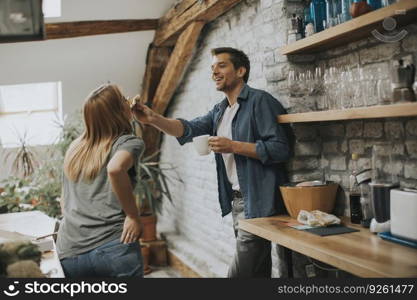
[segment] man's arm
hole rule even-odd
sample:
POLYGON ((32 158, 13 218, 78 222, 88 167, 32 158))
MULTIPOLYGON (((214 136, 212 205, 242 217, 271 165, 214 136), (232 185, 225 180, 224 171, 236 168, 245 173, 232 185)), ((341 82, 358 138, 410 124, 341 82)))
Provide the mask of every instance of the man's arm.
POLYGON ((174 119, 166 118, 161 115, 154 112, 148 107, 137 102, 132 108, 132 112, 137 121, 142 123, 151 125, 169 135, 177 137, 179 143, 182 145, 188 142, 191 142, 193 137, 208 134, 212 134, 213 128, 213 124, 214 108, 206 114, 189 121, 181 119, 174 119))
POLYGON ((254 110, 254 117, 260 137, 256 142, 256 151, 262 164, 270 164, 284 162, 288 160, 291 156, 291 152, 289 140, 289 134, 284 127, 283 124, 278 124, 276 119, 278 115, 285 113, 285 111, 281 104, 273 97, 269 93, 264 93, 260 99, 256 103, 254 110))
POLYGON ((139 103, 137 103, 132 109, 135 119, 144 124, 148 124, 153 126, 167 134, 173 136, 177 137, 181 137, 184 133, 184 127, 181 121, 174 119, 167 118, 153 111, 148 107, 139 103))
POLYGON ((260 160, 263 164, 267 164, 280 162, 288 160, 290 156, 290 149, 286 132, 280 124, 277 125, 276 116, 282 113, 280 104, 272 96, 264 95, 265 99, 260 99, 257 104, 257 108, 255 112, 255 118, 258 130, 261 138, 254 143, 250 143, 237 141, 233 141, 224 137, 211 137, 209 140, 209 145, 214 152, 221 153, 233 153, 253 158, 260 160), (270 125, 274 123, 274 127, 270 125))

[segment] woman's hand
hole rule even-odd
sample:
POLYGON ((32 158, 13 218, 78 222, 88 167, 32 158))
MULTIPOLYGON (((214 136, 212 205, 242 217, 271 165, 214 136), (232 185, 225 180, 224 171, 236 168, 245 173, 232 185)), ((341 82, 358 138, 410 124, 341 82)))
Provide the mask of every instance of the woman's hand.
POLYGON ((121 238, 121 242, 126 244, 127 243, 131 243, 139 240, 140 237, 142 232, 142 225, 141 225, 139 217, 133 218, 126 216, 123 228, 123 230, 121 238))

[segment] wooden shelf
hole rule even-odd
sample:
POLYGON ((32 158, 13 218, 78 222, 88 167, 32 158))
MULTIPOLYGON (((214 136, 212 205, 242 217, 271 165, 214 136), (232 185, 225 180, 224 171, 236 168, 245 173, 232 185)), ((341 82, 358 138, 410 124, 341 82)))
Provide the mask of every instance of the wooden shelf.
POLYGON ((382 26, 384 19, 390 17, 396 18, 397 24, 397 28, 417 21, 417 1, 413 0, 401 0, 401 1, 358 17, 346 22, 330 28, 285 46, 280 49, 281 55, 314 53, 332 48, 368 37, 373 30, 377 30, 381 33, 385 31, 382 26))
POLYGON ((279 123, 290 123, 311 122, 328 121, 343 120, 362 119, 383 118, 398 117, 417 116, 417 102, 406 103, 387 105, 381 105, 377 106, 356 108, 340 110, 334 110, 311 112, 282 115, 277 117, 279 123))

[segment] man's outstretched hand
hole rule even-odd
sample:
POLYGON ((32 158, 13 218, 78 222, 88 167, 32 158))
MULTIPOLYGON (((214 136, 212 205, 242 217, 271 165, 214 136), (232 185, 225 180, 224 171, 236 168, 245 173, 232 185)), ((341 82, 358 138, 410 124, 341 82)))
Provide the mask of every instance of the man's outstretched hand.
POLYGON ((156 113, 151 109, 147 106, 138 102, 131 107, 131 109, 132 113, 135 119, 139 122, 145 124, 151 124, 154 119, 156 115, 156 113))

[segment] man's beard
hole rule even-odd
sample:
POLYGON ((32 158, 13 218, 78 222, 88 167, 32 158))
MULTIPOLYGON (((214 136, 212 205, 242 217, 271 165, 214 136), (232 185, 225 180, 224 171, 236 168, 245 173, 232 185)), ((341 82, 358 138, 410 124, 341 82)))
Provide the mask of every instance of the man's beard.
POLYGON ((233 82, 229 84, 225 83, 224 84, 220 86, 216 86, 216 88, 218 91, 225 92, 233 90, 238 84, 237 80, 236 82, 233 82))

